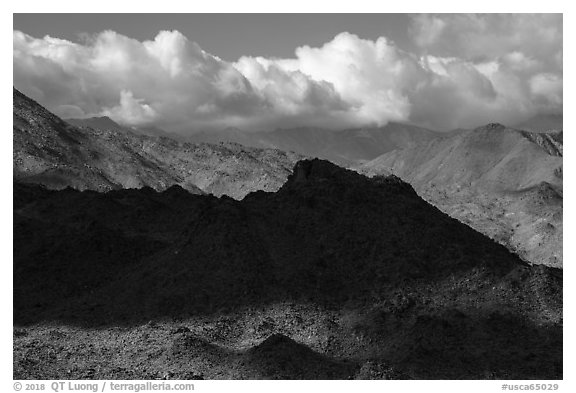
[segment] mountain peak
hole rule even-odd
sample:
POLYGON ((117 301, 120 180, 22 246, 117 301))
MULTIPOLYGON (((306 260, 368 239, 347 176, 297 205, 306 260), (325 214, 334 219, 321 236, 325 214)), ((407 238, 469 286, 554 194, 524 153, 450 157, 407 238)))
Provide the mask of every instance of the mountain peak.
POLYGON ((104 116, 106 115, 102 116, 95 116, 91 118, 95 119, 105 121, 111 122, 117 124, 119 124, 116 122, 108 116, 104 116))
POLYGON ((330 181, 340 183, 360 183, 364 181, 377 185, 398 186, 405 189, 411 193, 414 192, 411 186, 400 178, 392 174, 380 174, 369 179, 364 174, 338 166, 328 161, 319 159, 305 159, 297 162, 292 173, 285 184, 287 186, 298 184, 307 184, 330 181))
POLYGON ((484 130, 499 130, 497 131, 503 130, 507 128, 506 126, 500 123, 494 122, 495 123, 490 123, 484 126, 480 127, 479 128, 479 129, 484 130))
POLYGON ((124 127, 116 122, 108 116, 93 116, 95 117, 79 118, 73 118, 65 119, 65 121, 76 126, 83 127, 89 127, 97 129, 111 130, 120 131, 127 131, 124 127))
POLYGON ((341 172, 344 170, 327 161, 318 159, 306 160, 302 160, 297 162, 294 168, 293 173, 289 178, 288 181, 294 183, 304 183, 313 180, 333 178, 337 172, 341 172))
POLYGON ((329 161, 315 158, 316 159, 306 159, 298 161, 293 169, 292 174, 288 176, 285 186, 289 186, 299 184, 308 184, 329 181, 329 180, 339 182, 356 182, 363 179, 368 180, 364 176, 354 171, 349 170, 336 165, 329 161))

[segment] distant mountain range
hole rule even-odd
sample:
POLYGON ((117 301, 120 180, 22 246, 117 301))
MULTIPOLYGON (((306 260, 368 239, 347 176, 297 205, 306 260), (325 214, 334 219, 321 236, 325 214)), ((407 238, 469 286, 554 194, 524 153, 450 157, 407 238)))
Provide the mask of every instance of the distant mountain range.
POLYGON ((167 137, 181 142, 218 144, 225 143, 235 143, 250 147, 296 152, 304 156, 323 158, 345 167, 356 165, 373 159, 384 153, 400 148, 411 147, 447 135, 442 133, 411 125, 392 122, 383 127, 334 130, 310 127, 305 127, 253 132, 231 127, 221 130, 214 130, 207 132, 200 132, 184 135, 173 133, 169 133, 158 128, 132 127, 122 126, 105 116, 80 119, 65 119, 68 123, 81 127, 129 132, 142 135, 167 137))
POLYGON ((499 124, 492 124, 472 130, 460 132, 450 138, 438 139, 413 147, 387 153, 358 168, 361 172, 369 174, 386 174, 393 173, 413 185, 420 194, 446 212, 506 245, 530 262, 562 267, 562 254, 563 132, 534 133, 512 129, 499 124))
POLYGON ((545 115, 541 114, 533 117, 527 120, 513 125, 514 128, 534 132, 540 132, 563 131, 563 114, 555 115, 545 115))
MULTIPOLYGON (((251 132, 231 127, 219 131, 199 132, 186 135, 167 132, 156 127, 123 127, 106 116, 81 119, 65 119, 68 123, 81 127, 89 127, 97 129, 122 131, 151 136, 162 136, 182 142, 219 144, 220 143, 237 143, 248 147, 269 148, 299 153, 304 156, 326 159, 344 167, 354 167, 372 160, 383 154, 396 150, 411 148, 438 139, 448 138, 471 130, 462 128, 446 132, 439 132, 408 124, 391 122, 382 127, 332 130, 310 127, 291 128, 268 131, 251 132)), ((516 125, 512 128, 538 133, 562 131, 562 115, 538 115, 516 125)))
POLYGON ((371 160, 384 153, 397 149, 411 147, 443 136, 443 134, 412 125, 396 123, 388 123, 385 127, 375 128, 346 129, 337 131, 318 128, 304 127, 262 132, 247 132, 232 128, 224 130, 192 134, 186 137, 188 141, 213 143, 226 142, 234 142, 253 147, 279 149, 285 151, 293 151, 306 156, 315 157, 329 160, 341 166, 346 167, 371 160))
MULTIPOLYGON (((292 151, 306 156, 326 159, 344 167, 350 167, 370 161, 385 153, 395 150, 409 148, 426 143, 439 138, 448 138, 470 129, 458 129, 447 132, 439 132, 413 125, 402 123, 391 122, 382 127, 331 130, 313 127, 306 127, 282 129, 267 131, 252 132, 231 127, 218 131, 200 132, 187 135, 166 132, 157 128, 129 128, 134 132, 157 136, 165 136, 173 139, 195 143, 213 143, 232 142, 241 144, 245 146, 261 148, 271 148, 287 151, 292 151)), ((527 120, 513 125, 513 128, 523 130, 540 133, 554 131, 563 131, 563 120, 562 115, 537 115, 527 120)), ((68 121, 78 125, 95 125, 105 128, 104 121, 101 125, 98 117, 88 119, 69 119, 68 121)), ((122 127, 115 123, 107 127, 122 127)), ((114 122, 106 118, 105 123, 114 122)))
POLYGON ((13 164, 14 180, 42 184, 55 189, 70 187, 103 191, 115 189, 150 187, 160 191, 176 184, 193 193, 209 193, 240 198, 255 190, 275 191, 283 184, 295 162, 303 157, 297 154, 271 149, 250 148, 231 143, 217 145, 204 143, 194 144, 163 137, 155 137, 139 134, 133 130, 120 126, 108 118, 97 118, 76 122, 80 127, 67 123, 15 89, 13 93, 13 164))
POLYGON ((68 123, 83 128, 90 128, 104 130, 112 130, 122 132, 128 132, 143 135, 161 137, 165 137, 181 141, 183 139, 177 134, 168 132, 156 127, 129 127, 120 125, 107 116, 102 116, 100 117, 92 117, 80 119, 74 118, 63 119, 68 123))

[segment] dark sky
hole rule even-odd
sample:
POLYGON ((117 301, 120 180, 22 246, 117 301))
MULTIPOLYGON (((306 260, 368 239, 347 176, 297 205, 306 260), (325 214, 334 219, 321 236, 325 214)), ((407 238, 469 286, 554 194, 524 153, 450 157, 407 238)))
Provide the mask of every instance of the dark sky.
POLYGON ((375 39, 384 35, 404 50, 413 51, 414 47, 408 36, 409 16, 405 14, 14 14, 14 29, 22 31, 32 36, 40 38, 48 35, 73 41, 78 41, 83 33, 96 33, 109 29, 139 40, 153 40, 159 30, 178 30, 190 39, 198 43, 203 49, 228 61, 234 61, 244 55, 274 57, 292 57, 296 48, 303 45, 318 46, 329 41, 339 33, 346 31, 368 39, 375 39))

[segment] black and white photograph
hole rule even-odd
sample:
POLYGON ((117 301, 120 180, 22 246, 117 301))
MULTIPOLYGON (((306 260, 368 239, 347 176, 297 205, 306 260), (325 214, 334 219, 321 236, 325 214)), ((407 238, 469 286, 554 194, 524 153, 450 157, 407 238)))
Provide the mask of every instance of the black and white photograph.
POLYGON ((563 13, 332 13, 318 13, 13 13, 13 106, 11 208, 12 258, 12 378, 23 390, 74 391, 90 389, 91 381, 109 381, 105 391, 121 389, 114 381, 139 381, 150 386, 178 381, 182 391, 211 390, 199 380, 517 380, 538 388, 496 384, 494 390, 557 390, 568 374, 564 367, 563 300, 563 13), (63 388, 26 384, 45 381, 77 381, 63 388))

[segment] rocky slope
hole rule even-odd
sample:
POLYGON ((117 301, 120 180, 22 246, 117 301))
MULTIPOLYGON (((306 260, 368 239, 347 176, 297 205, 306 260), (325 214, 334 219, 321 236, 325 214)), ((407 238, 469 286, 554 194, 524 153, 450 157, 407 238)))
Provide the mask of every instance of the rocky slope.
POLYGON ((287 129, 280 129, 268 132, 244 132, 240 130, 231 128, 219 132, 199 133, 191 135, 187 139, 194 142, 208 142, 212 143, 225 142, 235 142, 247 146, 279 149, 285 151, 293 151, 309 157, 316 157, 326 159, 345 167, 359 164, 373 159, 386 152, 401 148, 411 147, 443 136, 443 134, 412 125, 391 122, 384 127, 375 128, 348 129, 335 131, 324 129, 307 127, 287 129))
POLYGON ((412 184, 418 193, 444 211, 504 244, 530 262, 562 267, 562 199, 563 191, 562 132, 552 133, 533 133, 507 128, 497 123, 473 130, 464 132, 450 138, 433 140, 429 143, 385 154, 361 167, 359 171, 369 174, 393 173, 412 184))
POLYGON ((302 156, 271 149, 249 148, 230 143, 217 145, 184 143, 168 138, 136 134, 106 118, 100 118, 89 126, 77 127, 65 122, 35 102, 14 89, 13 94, 13 169, 14 179, 22 182, 43 184, 51 188, 60 189, 70 186, 82 190, 108 191, 113 189, 150 187, 161 191, 175 184, 195 193, 225 194, 239 199, 252 191, 259 190, 274 191, 284 183, 294 164, 302 156))
POLYGON ((68 189, 54 192, 34 185, 14 183, 14 378, 42 379, 219 378, 379 378, 469 378, 562 379, 562 270, 528 265, 500 245, 428 204, 407 184, 395 177, 366 177, 320 160, 300 161, 285 184, 276 193, 255 192, 240 201, 225 197, 191 194, 176 185, 160 193, 149 188, 101 193, 68 189))

